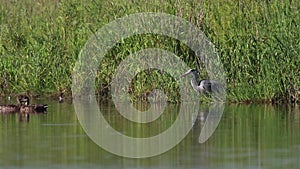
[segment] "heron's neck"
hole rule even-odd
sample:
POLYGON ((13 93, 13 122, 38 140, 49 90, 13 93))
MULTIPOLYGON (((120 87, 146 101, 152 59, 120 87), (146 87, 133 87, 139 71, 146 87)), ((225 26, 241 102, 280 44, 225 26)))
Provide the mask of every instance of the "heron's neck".
POLYGON ((198 90, 196 89, 198 85, 198 74, 197 73, 193 73, 193 77, 191 81, 191 84, 194 90, 195 88, 196 92, 198 90))

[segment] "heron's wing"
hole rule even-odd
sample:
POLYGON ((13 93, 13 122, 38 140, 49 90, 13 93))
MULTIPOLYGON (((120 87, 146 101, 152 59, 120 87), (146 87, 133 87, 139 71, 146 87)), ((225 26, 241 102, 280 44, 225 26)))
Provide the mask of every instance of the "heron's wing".
POLYGON ((225 92, 225 88, 224 84, 223 84, 218 81, 211 81, 212 86, 212 90, 215 92, 225 92))
POLYGON ((202 88, 206 90, 207 91, 211 91, 211 87, 212 83, 210 80, 201 80, 199 83, 200 88, 202 88))
POLYGON ((221 90, 221 88, 222 90, 224 86, 219 81, 213 80, 202 80, 199 82, 199 86, 203 88, 207 91, 212 92, 212 90, 217 91, 221 90))
POLYGON ((203 85, 205 80, 200 80, 198 84, 198 86, 199 86, 203 85))

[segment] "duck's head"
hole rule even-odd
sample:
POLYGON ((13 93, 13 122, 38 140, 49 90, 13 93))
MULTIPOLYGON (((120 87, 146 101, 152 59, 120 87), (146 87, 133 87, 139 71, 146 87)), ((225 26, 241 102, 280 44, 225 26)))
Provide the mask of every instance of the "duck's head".
POLYGON ((17 100, 19 105, 23 105, 28 106, 30 102, 30 100, 28 96, 24 95, 19 95, 18 97, 17 95, 17 100))

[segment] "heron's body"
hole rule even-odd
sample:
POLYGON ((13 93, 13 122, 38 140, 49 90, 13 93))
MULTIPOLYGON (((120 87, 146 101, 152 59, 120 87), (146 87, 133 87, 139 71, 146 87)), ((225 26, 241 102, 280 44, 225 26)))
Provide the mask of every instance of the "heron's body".
POLYGON ((206 79, 200 80, 199 84, 198 81, 198 72, 196 70, 192 69, 191 69, 184 74, 182 75, 185 76, 191 74, 193 75, 193 77, 191 81, 191 85, 194 90, 200 94, 204 94, 211 93, 214 91, 216 91, 222 87, 222 84, 217 81, 213 80, 208 80, 206 79))

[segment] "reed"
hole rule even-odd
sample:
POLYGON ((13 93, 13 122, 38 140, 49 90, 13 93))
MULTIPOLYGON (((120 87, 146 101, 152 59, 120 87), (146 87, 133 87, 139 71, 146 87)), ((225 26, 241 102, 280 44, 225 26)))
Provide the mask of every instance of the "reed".
MULTIPOLYGON (((140 12, 163 12, 179 16, 191 22, 200 28, 215 45, 223 63, 227 78, 228 93, 227 97, 229 101, 244 102, 257 101, 272 102, 299 102, 300 96, 300 34, 299 30, 300 16, 300 5, 298 1, 256 1, 246 0, 242 1, 226 0, 204 0, 200 2, 190 1, 181 2, 156 0, 146 2, 137 2, 120 0, 106 1, 95 0, 91 1, 42 1, 34 0, 29 2, 1 0, 0 5, 0 71, 1 95, 6 95, 28 91, 34 94, 50 95, 64 89, 70 93, 71 81, 71 74, 77 58, 80 51, 90 36, 104 25, 115 19, 125 15, 140 12)), ((96 78, 97 94, 103 98, 110 98, 109 88, 114 71, 118 65, 127 55, 146 48, 153 47, 165 49, 174 53, 184 60, 191 67, 200 67, 195 54, 185 45, 173 39, 157 35, 150 35, 146 34, 132 37, 126 39, 111 50, 99 66, 99 71, 96 78)), ((141 98, 145 99, 150 90, 160 87, 168 95, 169 101, 174 102, 178 101, 178 86, 172 77, 157 70, 147 70, 140 73, 132 82, 133 86, 130 92, 133 100, 141 98)))

